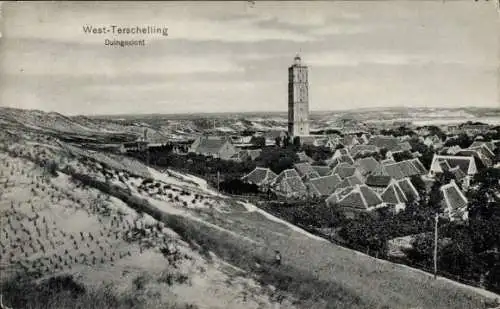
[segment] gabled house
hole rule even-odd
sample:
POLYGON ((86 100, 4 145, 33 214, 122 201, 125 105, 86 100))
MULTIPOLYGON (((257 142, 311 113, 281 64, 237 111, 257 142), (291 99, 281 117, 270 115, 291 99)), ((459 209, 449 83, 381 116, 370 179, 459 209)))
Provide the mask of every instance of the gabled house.
POLYGON ((377 146, 373 145, 367 145, 364 144, 360 145, 356 145, 352 147, 349 151, 353 158, 355 158, 359 156, 362 156, 376 154, 380 152, 380 150, 377 146))
POLYGON ((456 145, 449 147, 444 147, 439 150, 439 154, 446 155, 455 155, 457 152, 462 150, 462 148, 460 146, 456 145))
POLYGON ((395 207, 396 213, 400 210, 405 208, 407 201, 408 201, 404 193, 397 183, 397 181, 393 180, 385 190, 380 195, 382 199, 387 205, 395 207))
POLYGON ((251 145, 251 142, 252 136, 231 136, 231 140, 233 144, 250 145, 251 145))
POLYGON ((131 142, 127 142, 122 144, 119 150, 121 153, 132 152, 142 152, 147 150, 148 148, 149 143, 146 141, 139 140, 137 141, 131 142))
POLYGON ((343 187, 348 187, 348 186, 352 187, 356 185, 362 185, 363 183, 363 182, 357 175, 353 175, 343 179, 343 181, 341 185, 343 187))
POLYGON ((339 148, 341 149, 336 149, 330 160, 344 156, 349 156, 350 154, 348 150, 349 149, 343 148, 339 148))
POLYGON ((372 136, 369 141, 368 144, 370 145, 374 145, 381 149, 385 149, 389 151, 392 150, 399 150, 398 148, 400 144, 400 142, 396 137, 379 135, 380 136, 372 136))
POLYGON ((371 134, 365 133, 363 133, 359 139, 362 143, 362 144, 366 144, 368 143, 371 136, 371 134))
POLYGON ((312 196, 321 197, 325 197, 329 196, 334 193, 337 188, 342 181, 338 175, 331 175, 310 179, 307 185, 311 188, 309 191, 312 196))
POLYGON ((373 190, 378 193, 382 193, 385 189, 390 184, 392 179, 394 179, 389 176, 377 175, 368 175, 365 181, 365 184, 373 190))
POLYGON ((349 155, 340 155, 342 156, 332 157, 332 158, 327 160, 326 163, 330 168, 334 168, 335 167, 341 163, 346 163, 350 165, 352 165, 355 163, 353 158, 349 155))
POLYGON ((353 188, 354 187, 338 187, 326 200, 327 205, 333 206, 331 205, 333 205, 342 198, 349 193, 350 193, 353 188))
POLYGON ((300 174, 294 169, 285 169, 287 170, 283 170, 278 176, 275 181, 279 181, 284 178, 297 177, 299 177, 300 179, 300 174))
POLYGON ((268 145, 276 145, 276 140, 279 138, 281 140, 288 137, 287 133, 285 131, 277 130, 273 130, 265 132, 261 135, 265 138, 265 144, 268 145))
POLYGON ((389 176, 397 180, 407 177, 416 176, 424 176, 427 172, 421 163, 418 159, 409 159, 411 160, 406 160, 398 162, 381 164, 379 168, 372 173, 375 175, 389 176))
POLYGON ((331 170, 330 167, 326 166, 314 165, 312 165, 312 168, 321 176, 327 176, 331 174, 331 170))
POLYGON ((313 178, 317 178, 321 176, 318 173, 312 166, 309 162, 300 162, 302 163, 298 163, 294 164, 294 167, 297 171, 303 180, 307 180, 313 178))
POLYGON ((429 172, 429 177, 434 177, 446 171, 450 171, 446 168, 453 169, 457 167, 460 171, 456 170, 455 169, 454 173, 459 176, 464 173, 465 177, 462 177, 462 184, 464 188, 468 188, 472 179, 477 172, 476 162, 473 156, 452 156, 434 155, 429 172), (446 164, 442 163, 446 160, 446 164))
POLYGON ((238 151, 233 155, 229 158, 231 160, 237 162, 243 162, 249 160, 250 160, 250 158, 248 152, 245 150, 242 150, 238 151))
POLYGON ((466 175, 464 179, 464 186, 468 188, 470 181, 477 172, 477 169, 474 157, 470 156, 458 156, 438 155, 434 155, 429 171, 429 176, 433 177, 446 171, 446 168, 453 168, 458 166, 462 173, 466 175))
POLYGON ((313 163, 314 161, 311 157, 307 156, 308 155, 304 152, 299 152, 298 154, 297 152, 298 159, 299 157, 299 162, 304 162, 313 163))
POLYGON ((439 189, 443 193, 442 207, 444 208, 444 212, 450 220, 468 220, 468 213, 467 209, 468 201, 464 194, 453 180, 448 184, 444 185, 439 189))
POLYGON ((423 142, 426 146, 431 147, 431 146, 435 148, 433 149, 437 149, 442 148, 443 144, 444 145, 442 140, 436 135, 429 135, 423 139, 423 142))
POLYGON ((402 152, 407 151, 411 151, 412 148, 410 143, 407 141, 402 141, 404 142, 400 142, 395 148, 389 150, 392 151, 400 151, 402 152))
POLYGON ((327 143, 329 139, 325 136, 312 135, 309 135, 305 136, 300 136, 300 141, 302 145, 310 145, 318 147, 321 146, 326 146, 327 143))
POLYGON ((341 143, 345 148, 349 149, 354 146, 357 145, 361 144, 361 142, 356 135, 345 135, 342 140, 341 143))
POLYGON ((405 178, 397 181, 397 183, 405 195, 407 201, 416 201, 420 200, 420 195, 418 191, 412 182, 410 178, 405 178))
POLYGON ((381 194, 381 198, 387 205, 391 205, 395 207, 396 212, 405 208, 410 201, 414 201, 419 199, 419 194, 409 178, 406 178, 398 180, 391 180, 390 184, 384 190, 381 194))
POLYGON ((217 136, 200 136, 194 141, 189 150, 189 152, 200 154, 206 156, 228 160, 238 151, 234 145, 231 142, 230 138, 217 136))
POLYGON ((357 159, 354 165, 356 167, 357 167, 360 172, 362 176, 364 176, 368 175, 379 168, 380 164, 379 162, 372 157, 367 157, 365 158, 357 159))
POLYGON ((471 145, 470 148, 472 148, 484 145, 485 146, 493 153, 494 153, 495 149, 496 151, 497 146, 495 142, 495 141, 486 142, 484 141, 479 141, 475 140, 471 145))
POLYGON ((253 171, 246 175, 241 178, 242 181, 259 186, 259 188, 269 186, 274 182, 277 177, 277 175, 268 168, 258 167, 256 167, 253 171))
POLYGON ((306 186, 303 182, 301 178, 297 173, 289 172, 290 171, 296 171, 294 170, 286 170, 279 174, 272 185, 272 189, 277 195, 286 197, 287 198, 304 198, 308 196, 308 190, 306 186), (298 176, 290 176, 294 174, 298 176), (289 175, 289 177, 286 176, 289 175))
POLYGON ((351 218, 355 217, 357 213, 364 212, 368 212, 386 206, 379 195, 375 192, 365 185, 356 185, 351 191, 339 199, 335 197, 330 196, 326 201, 329 205, 340 208, 344 213, 346 217, 351 218))
POLYGON ((332 175, 336 174, 340 176, 339 177, 343 179, 354 175, 355 176, 360 179, 363 179, 363 177, 358 169, 354 166, 344 162, 339 164, 332 170, 332 175))
POLYGON ((463 156, 468 157, 470 156, 475 158, 476 162, 476 163, 480 163, 475 165, 478 167, 490 167, 493 165, 493 161, 488 156, 483 153, 481 149, 476 149, 466 148, 468 149, 463 149, 454 154, 457 156, 463 156))

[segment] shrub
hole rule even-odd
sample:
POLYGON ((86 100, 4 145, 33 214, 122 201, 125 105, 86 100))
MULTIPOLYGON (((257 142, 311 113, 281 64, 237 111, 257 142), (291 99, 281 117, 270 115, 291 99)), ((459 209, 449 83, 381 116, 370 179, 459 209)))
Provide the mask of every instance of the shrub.
POLYGON ((147 274, 143 274, 137 277, 133 280, 133 284, 136 290, 143 290, 147 284, 150 280, 150 278, 147 274))

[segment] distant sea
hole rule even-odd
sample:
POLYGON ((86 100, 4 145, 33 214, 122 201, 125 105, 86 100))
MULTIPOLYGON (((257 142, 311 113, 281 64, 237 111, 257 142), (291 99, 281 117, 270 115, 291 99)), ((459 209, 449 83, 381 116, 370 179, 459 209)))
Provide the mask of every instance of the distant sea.
POLYGON ((469 121, 486 123, 492 125, 500 125, 500 117, 476 117, 444 118, 445 117, 439 118, 398 118, 387 120, 370 120, 366 121, 369 123, 384 122, 382 123, 399 122, 410 122, 417 126, 430 125, 447 125, 458 124, 463 123, 469 121))

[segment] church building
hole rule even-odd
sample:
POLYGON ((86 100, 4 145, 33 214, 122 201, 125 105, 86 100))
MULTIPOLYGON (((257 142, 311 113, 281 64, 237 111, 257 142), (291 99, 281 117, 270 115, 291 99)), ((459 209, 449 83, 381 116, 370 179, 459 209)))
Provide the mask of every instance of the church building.
POLYGON ((294 63, 288 68, 288 134, 291 136, 305 136, 309 135, 309 111, 308 88, 308 67, 302 63, 301 58, 298 54, 294 59, 294 63))

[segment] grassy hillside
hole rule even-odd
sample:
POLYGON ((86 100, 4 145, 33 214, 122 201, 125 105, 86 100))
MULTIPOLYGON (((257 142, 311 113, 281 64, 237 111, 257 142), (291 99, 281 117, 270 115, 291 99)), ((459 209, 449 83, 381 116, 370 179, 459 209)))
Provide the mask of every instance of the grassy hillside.
POLYGON ((273 308, 270 287, 258 284, 250 275, 195 247, 185 241, 169 227, 145 213, 136 211, 121 200, 94 187, 86 185, 71 175, 81 172, 98 182, 109 185, 122 177, 130 178, 139 177, 128 174, 124 169, 133 168, 136 175, 148 176, 148 170, 132 165, 127 161, 97 160, 91 158, 97 154, 88 153, 90 157, 83 157, 55 143, 51 145, 20 139, 12 139, 3 132, 0 148, 0 265, 2 274, 0 281, 4 304, 16 308, 82 308, 207 308, 224 308, 228 306, 242 308, 273 308))

